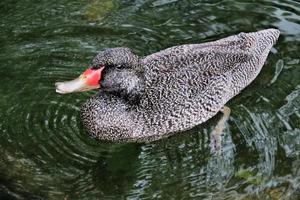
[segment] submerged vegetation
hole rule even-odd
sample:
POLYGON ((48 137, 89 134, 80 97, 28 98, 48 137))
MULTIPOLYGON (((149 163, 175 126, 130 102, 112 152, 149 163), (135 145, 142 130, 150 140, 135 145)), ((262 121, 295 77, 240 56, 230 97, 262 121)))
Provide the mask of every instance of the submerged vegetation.
POLYGON ((102 19, 107 15, 114 9, 116 9, 116 6, 113 0, 91 0, 88 5, 87 4, 84 8, 84 14, 86 18, 90 21, 99 21, 102 19))

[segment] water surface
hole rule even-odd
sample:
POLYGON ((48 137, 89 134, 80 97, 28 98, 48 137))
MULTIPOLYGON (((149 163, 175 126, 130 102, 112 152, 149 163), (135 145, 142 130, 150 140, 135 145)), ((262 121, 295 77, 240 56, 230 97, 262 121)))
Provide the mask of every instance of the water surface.
POLYGON ((300 35, 300 3, 291 0, 278 3, 271 1, 198 1, 194 0, 184 1, 169 0, 127 1, 106 0, 76 1, 35 1, 29 0, 19 1, 3 0, 0 4, 0 137, 0 199, 255 199, 296 199, 300 197, 300 35), (94 92, 66 95, 55 94, 54 82, 71 79, 79 75, 87 66, 91 59, 97 52, 110 47, 126 46, 132 48, 138 55, 146 55, 174 45, 210 41, 241 32, 254 31, 270 27, 280 28, 281 34, 278 42, 273 48, 261 73, 253 83, 227 104, 233 109, 222 140, 222 153, 218 155, 211 155, 209 133, 215 125, 219 116, 189 131, 170 138, 147 144, 110 144, 94 140, 88 137, 80 121, 79 114, 80 105, 86 101, 94 92))

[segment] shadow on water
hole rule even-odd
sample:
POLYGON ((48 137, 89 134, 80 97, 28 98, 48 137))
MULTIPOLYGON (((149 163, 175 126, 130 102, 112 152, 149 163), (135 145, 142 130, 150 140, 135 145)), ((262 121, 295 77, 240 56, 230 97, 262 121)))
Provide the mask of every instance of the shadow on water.
POLYGON ((0 1, 0 111, 0 199, 164 199, 299 199, 300 178, 300 137, 300 61, 299 57, 300 35, 300 3, 288 0, 278 2, 270 1, 178 1, 174 0, 124 1, 97 0, 72 2, 63 0, 58 3, 50 1, 35 2, 27 1, 0 1), (131 47, 138 55, 146 55, 174 45, 210 41, 243 31, 253 31, 271 27, 280 28, 281 34, 278 43, 274 46, 262 71, 255 81, 240 94, 228 103, 232 112, 222 139, 222 152, 218 155, 211 155, 209 134, 220 116, 215 117, 207 122, 189 131, 158 141, 147 144, 116 144, 99 142, 88 137, 80 121, 79 115, 80 105, 95 92, 61 96, 54 92, 54 82, 73 78, 83 71, 97 51, 110 47, 125 46, 131 47))

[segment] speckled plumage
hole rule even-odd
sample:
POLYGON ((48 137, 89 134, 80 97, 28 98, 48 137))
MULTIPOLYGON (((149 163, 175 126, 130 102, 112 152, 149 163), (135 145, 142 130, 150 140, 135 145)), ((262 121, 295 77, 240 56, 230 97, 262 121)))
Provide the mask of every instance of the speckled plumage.
POLYGON ((81 116, 84 124, 90 134, 99 139, 113 141, 150 141, 182 131, 189 129, 208 120, 215 115, 225 104, 229 100, 236 95, 244 88, 253 81, 260 71, 272 46, 277 40, 280 33, 275 29, 268 29, 251 33, 242 33, 219 40, 213 42, 175 46, 142 58, 135 55, 127 48, 113 48, 100 53, 95 57, 91 64, 92 68, 106 67, 100 83, 101 87, 99 94, 88 100, 81 109, 81 116))

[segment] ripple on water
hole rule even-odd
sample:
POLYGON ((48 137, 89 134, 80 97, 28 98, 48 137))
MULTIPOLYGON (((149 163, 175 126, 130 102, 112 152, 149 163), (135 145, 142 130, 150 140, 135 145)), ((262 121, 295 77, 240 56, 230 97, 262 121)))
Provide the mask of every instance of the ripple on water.
POLYGON ((37 91, 37 93, 43 93, 43 96, 36 96, 40 97, 39 102, 33 101, 31 97, 30 98, 22 97, 22 104, 16 104, 10 107, 5 114, 5 117, 3 123, 8 125, 9 133, 8 137, 10 141, 16 142, 14 138, 17 136, 20 142, 17 142, 18 146, 17 149, 28 149, 29 153, 40 155, 41 162, 58 161, 60 158, 64 158, 75 164, 82 165, 92 164, 96 162, 96 158, 91 154, 87 154, 85 149, 87 145, 83 139, 81 130, 82 130, 79 116, 79 108, 73 104, 65 102, 66 98, 60 98, 58 102, 57 99, 51 101, 49 94, 42 91, 37 91))

